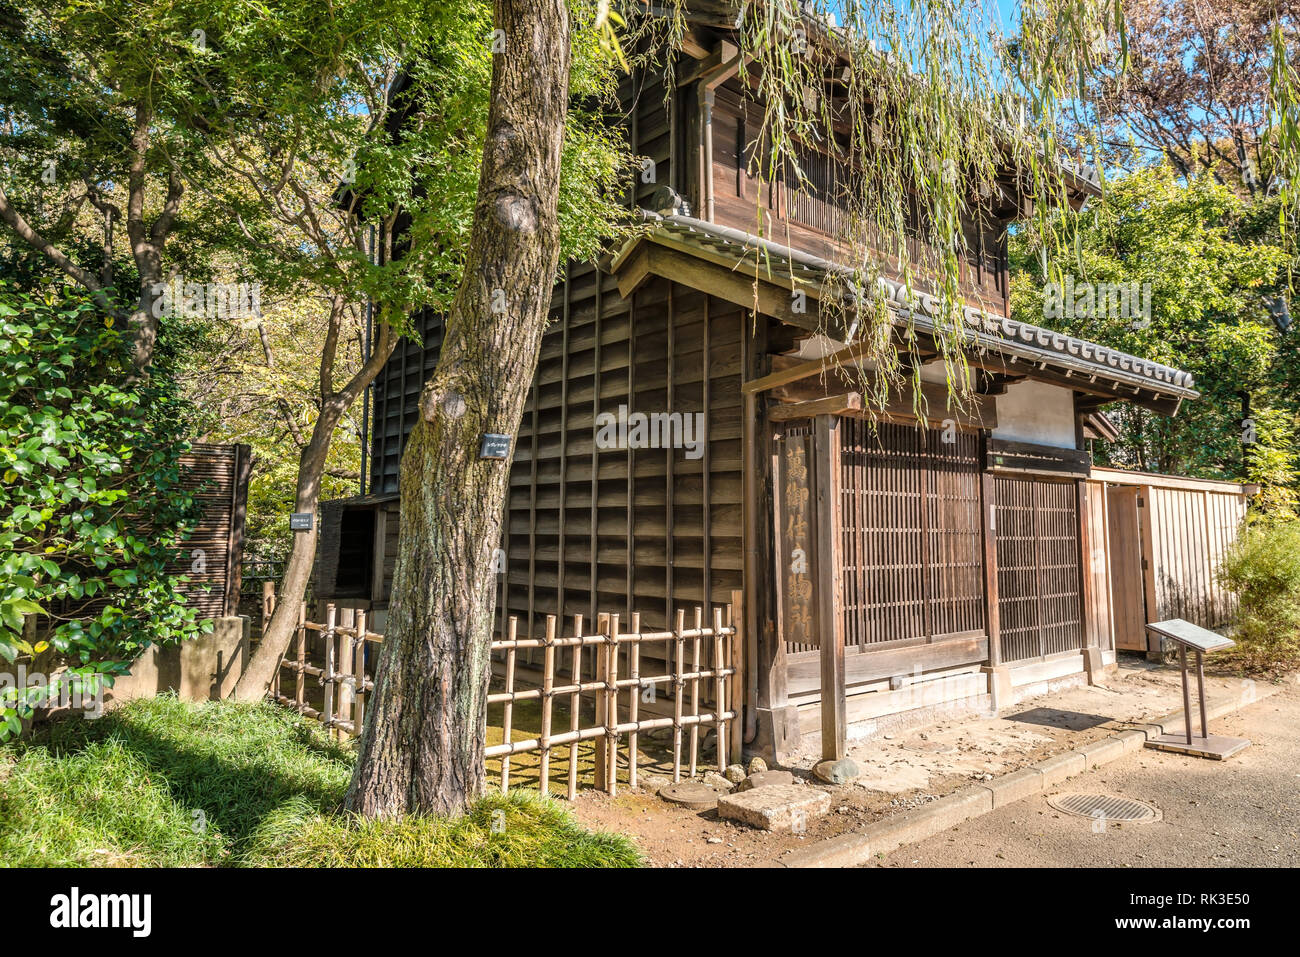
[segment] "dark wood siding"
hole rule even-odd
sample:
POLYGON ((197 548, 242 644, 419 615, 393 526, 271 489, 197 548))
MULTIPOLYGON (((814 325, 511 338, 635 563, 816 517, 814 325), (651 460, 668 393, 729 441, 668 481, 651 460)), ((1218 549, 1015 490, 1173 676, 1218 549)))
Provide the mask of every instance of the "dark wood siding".
MULTIPOLYGON (((762 110, 751 101, 741 102, 739 81, 731 80, 718 94, 712 119, 714 219, 720 224, 757 233, 761 214, 763 235, 833 261, 852 251, 843 239, 850 230, 843 198, 855 175, 841 150, 834 153, 820 146, 803 147, 797 161, 803 177, 791 170, 783 171, 775 187, 769 190, 763 175, 749 173, 753 156, 770 154, 759 139, 763 128, 762 110)), ((973 217, 962 229, 966 245, 960 265, 960 287, 969 304, 1001 314, 1008 314, 1008 281, 1007 240, 1004 225, 990 216, 977 223, 973 217)), ((932 259, 932 253, 920 242, 919 211, 913 203, 903 218, 910 235, 908 254, 916 268, 932 259)), ((898 269, 891 249, 875 250, 885 272, 898 269)))
POLYGON ((443 316, 428 310, 422 310, 411 317, 411 334, 399 340, 393 354, 372 385, 373 412, 370 424, 370 479, 367 491, 373 494, 397 492, 401 454, 418 415, 418 401, 420 390, 435 368, 443 336, 443 316))
POLYGON ((548 614, 642 613, 643 628, 667 627, 677 607, 725 603, 741 582, 740 343, 744 313, 738 307, 658 278, 645 284, 628 300, 620 296, 613 278, 581 265, 560 288, 517 441, 503 531, 506 562, 498 607, 501 616, 518 615, 522 633, 539 633, 548 614), (596 434, 600 414, 618 415, 620 406, 630 413, 704 415, 705 436, 697 458, 681 448, 598 448, 596 434))

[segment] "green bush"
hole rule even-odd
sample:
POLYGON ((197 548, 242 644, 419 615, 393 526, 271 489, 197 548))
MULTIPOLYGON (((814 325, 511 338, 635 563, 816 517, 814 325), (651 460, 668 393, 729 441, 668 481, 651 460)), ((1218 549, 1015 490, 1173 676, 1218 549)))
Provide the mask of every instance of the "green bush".
POLYGON ((183 580, 166 569, 195 515, 194 497, 183 487, 179 457, 188 447, 182 439, 188 409, 164 369, 132 382, 128 349, 113 321, 82 296, 51 291, 39 296, 0 282, 0 564, 0 658, 46 674, 66 667, 51 687, 16 687, 12 680, 0 685, 0 741, 18 732, 34 706, 66 685, 91 696, 150 644, 192 637, 203 627, 177 591, 183 580))
POLYGON ((1226 553, 1221 563, 1219 575, 1223 585, 1238 595, 1240 603, 1236 635, 1243 662, 1252 666, 1266 668, 1285 667, 1300 658, 1300 521, 1290 518, 1256 522, 1246 526, 1239 538, 1226 553))

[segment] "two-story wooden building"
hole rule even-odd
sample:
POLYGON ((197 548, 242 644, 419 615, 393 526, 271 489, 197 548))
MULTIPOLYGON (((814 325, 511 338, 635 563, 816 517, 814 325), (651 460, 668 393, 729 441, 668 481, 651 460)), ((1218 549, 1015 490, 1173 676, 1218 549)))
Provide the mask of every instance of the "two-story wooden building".
MULTIPOLYGON (((1094 672, 1113 659, 1107 579, 1089 539, 1105 530, 1086 483, 1090 467, 1084 444, 1106 402, 1132 402, 1170 415, 1197 392, 1184 372, 1008 318, 1007 226, 1022 209, 1012 173, 998 205, 969 227, 961 280, 968 301, 962 338, 972 399, 951 409, 935 329, 935 301, 883 279, 899 347, 920 381, 922 414, 909 385, 878 410, 861 395, 860 351, 817 301, 838 269, 833 159, 809 153, 811 188, 768 187, 747 173, 761 109, 735 73, 736 51, 724 23, 705 17, 695 23, 688 57, 667 94, 657 71, 639 72, 626 82, 629 146, 652 162, 657 175, 634 190, 649 226, 598 263, 572 263, 555 289, 551 319, 514 450, 500 564, 499 616, 518 616, 521 630, 537 636, 548 614, 640 613, 646 628, 668 627, 678 608, 743 599, 746 746, 780 756, 827 726, 834 735, 956 707, 1008 704, 1018 688, 1094 672), (758 216, 786 242, 755 236, 758 216), (792 290, 804 290, 806 308, 792 308, 792 290), (601 434, 612 422, 630 431, 601 434)), ((441 331, 437 316, 422 316, 419 337, 401 343, 373 390, 369 476, 362 496, 324 504, 316 596, 372 609, 371 626, 382 631, 396 549, 398 465, 421 387, 435 366, 441 331)), ((1078 202, 1097 190, 1089 180, 1063 170, 1078 202)))

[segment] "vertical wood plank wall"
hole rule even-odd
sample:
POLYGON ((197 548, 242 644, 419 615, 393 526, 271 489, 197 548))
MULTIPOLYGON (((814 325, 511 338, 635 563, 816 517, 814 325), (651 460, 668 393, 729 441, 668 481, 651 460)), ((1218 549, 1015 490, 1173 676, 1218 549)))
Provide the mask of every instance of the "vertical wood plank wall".
POLYGON ((1093 549, 1091 570, 1094 575, 1107 574, 1113 597, 1114 634, 1125 637, 1116 644, 1123 648, 1141 648, 1146 643, 1134 641, 1134 632, 1148 621, 1182 618, 1212 629, 1230 624, 1236 608, 1235 597, 1217 581, 1217 568, 1224 551, 1236 538, 1249 504, 1249 487, 1226 482, 1095 468, 1088 485, 1096 500, 1105 501, 1110 525, 1104 553, 1093 549), (1142 622, 1127 620, 1140 613, 1142 622), (1126 590, 1124 595, 1113 594, 1118 587, 1126 590), (1138 601, 1127 593, 1136 589, 1138 601))
POLYGON ((519 616, 521 633, 535 638, 549 614, 590 616, 615 609, 641 613, 645 629, 668 628, 677 607, 726 603, 741 584, 741 339, 744 313, 740 308, 660 279, 650 280, 628 299, 621 298, 613 278, 579 265, 559 293, 552 325, 545 335, 534 385, 518 436, 503 534, 506 566, 500 614, 519 616), (627 413, 704 414, 704 433, 698 458, 681 448, 599 448, 596 441, 598 415, 617 416, 622 405, 627 413))
POLYGON ((1082 493, 1087 502, 1083 517, 1087 553, 1083 557, 1083 573, 1090 583, 1084 591, 1085 611, 1085 644, 1108 651, 1115 649, 1111 576, 1108 572, 1107 557, 1110 552, 1110 518, 1108 497, 1104 484, 1089 480, 1082 483, 1082 493))
POLYGON ((1235 538, 1246 509, 1245 496, 1229 492, 1149 486, 1152 523, 1157 613, 1160 619, 1181 618, 1209 627, 1218 627, 1229 623, 1236 607, 1235 597, 1219 583, 1216 572, 1223 552, 1235 538))

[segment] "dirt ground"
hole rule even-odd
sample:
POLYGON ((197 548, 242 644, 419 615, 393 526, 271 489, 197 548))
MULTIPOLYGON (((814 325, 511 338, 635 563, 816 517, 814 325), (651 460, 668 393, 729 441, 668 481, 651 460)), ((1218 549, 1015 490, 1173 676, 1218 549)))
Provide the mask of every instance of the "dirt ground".
MULTIPOLYGON (((998 717, 965 717, 850 744, 850 754, 863 773, 848 787, 825 786, 810 775, 816 754, 803 754, 791 769, 797 779, 832 794, 832 811, 826 818, 809 822, 805 835, 763 832, 717 818, 716 811, 697 812, 666 803, 655 795, 658 786, 671 780, 667 752, 654 741, 644 741, 642 768, 656 775, 634 791, 622 785, 614 798, 590 787, 589 760, 580 759, 583 783, 573 809, 587 826, 626 833, 638 842, 652 865, 668 867, 731 867, 768 865, 788 849, 855 830, 895 812, 925 804, 975 782, 1009 772, 1108 735, 1136 723, 1182 708, 1178 669, 1156 665, 1137 658, 1122 658, 1120 669, 1101 685, 1068 688, 1021 702, 998 717)), ((1207 676, 1207 698, 1216 702, 1229 698, 1251 700, 1261 691, 1253 683, 1225 675, 1207 676)), ((567 757, 562 750, 552 760, 552 793, 558 796, 567 772, 567 757)), ((536 769, 522 764, 511 776, 536 787, 536 769)), ((701 762, 701 771, 717 767, 701 762)), ((512 737, 528 736, 517 729, 512 737)))
POLYGON ((1114 763, 1092 769, 1046 793, 1033 796, 896 851, 868 866, 903 867, 1173 867, 1297 867, 1300 861, 1300 687, 1293 680, 1273 696, 1211 722, 1213 733, 1250 739, 1251 747, 1222 762, 1145 749, 1114 763), (1162 817, 1151 823, 1097 825, 1096 821, 1061 813, 1046 802, 1056 792, 1101 793, 1140 800, 1159 808, 1162 817))

